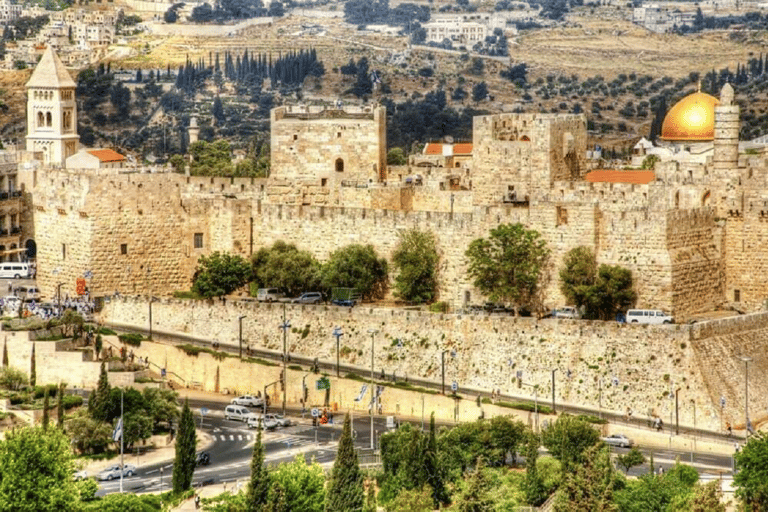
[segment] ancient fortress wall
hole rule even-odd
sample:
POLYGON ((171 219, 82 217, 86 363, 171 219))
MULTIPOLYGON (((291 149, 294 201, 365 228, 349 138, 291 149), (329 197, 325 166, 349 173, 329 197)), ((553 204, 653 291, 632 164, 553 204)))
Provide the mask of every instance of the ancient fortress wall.
MULTIPOLYGON (((768 336, 768 314, 757 314, 704 324, 663 326, 641 326, 603 322, 521 318, 505 316, 439 314, 383 308, 352 308, 286 305, 285 312, 293 327, 287 338, 289 352, 335 362, 336 343, 331 331, 337 326, 342 327, 341 362, 369 368, 372 342, 368 329, 375 329, 375 373, 420 376, 438 382, 441 376, 440 354, 444 350, 456 350, 456 358, 446 357, 445 381, 513 394, 533 396, 532 385, 539 385, 539 399, 551 401, 551 370, 556 368, 556 398, 560 402, 582 403, 623 413, 629 406, 636 414, 659 415, 668 423, 675 406, 668 393, 680 387, 680 423, 692 425, 692 399, 696 401, 698 426, 720 428, 720 395, 727 397, 724 419, 736 425, 743 422, 744 364, 735 356, 745 353, 755 356, 750 368, 750 405, 753 419, 766 418, 763 399, 768 393, 768 336)), ((231 301, 189 302, 164 299, 153 306, 153 328, 159 331, 175 331, 238 346, 238 316, 247 315, 243 323, 244 345, 282 351, 282 333, 277 327, 282 320, 283 305, 246 303, 231 301)), ((146 298, 124 297, 110 301, 102 313, 103 321, 148 326, 146 298)))

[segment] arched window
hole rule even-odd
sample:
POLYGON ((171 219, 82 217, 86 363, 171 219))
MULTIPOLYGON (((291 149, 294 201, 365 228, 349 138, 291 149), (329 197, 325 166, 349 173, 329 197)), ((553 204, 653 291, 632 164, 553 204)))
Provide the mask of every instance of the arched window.
POLYGON ((335 161, 335 168, 336 172, 343 172, 344 170, 344 163, 343 159, 339 158, 335 161))
POLYGON ((46 115, 46 125, 47 127, 51 127, 52 125, 52 114, 49 112, 47 112, 46 115))
POLYGON ((40 127, 44 126, 44 115, 42 112, 38 112, 37 119, 37 126, 40 127))
POLYGON ((675 195, 675 208, 679 208, 680 200, 680 193, 678 190, 675 195))

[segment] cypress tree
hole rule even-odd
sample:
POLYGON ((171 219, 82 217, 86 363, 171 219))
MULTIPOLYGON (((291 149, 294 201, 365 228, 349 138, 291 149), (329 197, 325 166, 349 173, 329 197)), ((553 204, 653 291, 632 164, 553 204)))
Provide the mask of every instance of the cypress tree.
POLYGON ((2 359, 2 363, 3 367, 7 368, 9 365, 9 361, 7 345, 7 338, 4 342, 3 354, 2 359))
POLYGON ((354 449, 349 415, 346 414, 342 435, 339 440, 337 455, 328 484, 326 499, 326 511, 333 512, 360 511, 364 503, 363 477, 359 467, 357 455, 354 449))
POLYGON ((174 493, 179 493, 191 488, 192 479, 196 464, 196 434, 193 416, 188 404, 188 400, 185 400, 180 419, 178 433, 176 441, 176 449, 172 481, 174 493))
POLYGON ((525 498, 529 505, 535 506, 539 506, 546 500, 547 496, 541 479, 537 473, 537 463, 539 442, 537 435, 530 434, 526 447, 526 474, 524 488, 525 498))
POLYGON ((441 503, 448 503, 448 499, 441 467, 438 462, 437 455, 437 446, 436 441, 434 411, 430 419, 430 429, 426 449, 424 453, 424 467, 427 478, 427 482, 432 489, 432 495, 435 508, 439 508, 441 503))
POLYGON ((33 341, 33 345, 31 355, 30 381, 30 384, 33 388, 36 384, 36 365, 35 348, 35 344, 33 341))
POLYGON ((491 510, 492 506, 492 501, 488 494, 491 484, 483 470, 484 466, 482 457, 478 458, 474 473, 470 476, 466 490, 456 504, 456 510, 460 512, 471 512, 491 510))
POLYGON ((88 405, 89 413, 92 418, 99 420, 105 420, 105 413, 104 409, 108 399, 111 389, 108 379, 106 367, 106 363, 102 360, 98 384, 96 390, 91 395, 88 405))
POLYGON ((43 430, 47 430, 49 423, 49 397, 48 386, 45 386, 44 391, 43 409, 42 426, 43 430))
POLYGON ((254 445, 251 466, 251 476, 246 497, 246 509, 250 512, 257 512, 263 508, 266 504, 270 483, 268 470, 264 465, 265 454, 262 442, 262 429, 259 425, 256 441, 254 445))
POLYGON ((60 383, 58 391, 57 400, 57 425, 59 429, 63 428, 64 424, 64 417, 63 398, 65 386, 64 383, 60 383))

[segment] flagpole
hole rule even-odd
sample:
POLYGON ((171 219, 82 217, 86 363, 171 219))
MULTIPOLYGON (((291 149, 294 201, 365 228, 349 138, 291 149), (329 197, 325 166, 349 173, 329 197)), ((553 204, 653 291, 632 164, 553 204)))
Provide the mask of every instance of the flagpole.
POLYGON ((124 427, 123 422, 123 401, 124 391, 121 387, 121 411, 120 424, 121 428, 119 433, 120 435, 120 458, 121 462, 120 475, 120 489, 119 491, 122 495, 123 491, 123 479, 124 469, 123 446, 123 441, 124 437, 123 432, 124 427))

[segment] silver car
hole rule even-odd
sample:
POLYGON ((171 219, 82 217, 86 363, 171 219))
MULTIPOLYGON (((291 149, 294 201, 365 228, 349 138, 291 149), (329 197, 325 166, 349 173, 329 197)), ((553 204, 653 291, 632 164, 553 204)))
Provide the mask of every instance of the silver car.
POLYGON ((291 425, 291 420, 285 417, 281 414, 267 414, 265 417, 267 421, 274 421, 278 427, 287 427, 291 425))
POLYGON ((259 407, 263 406, 263 399, 252 395, 244 395, 235 398, 231 400, 231 404, 238 405, 249 407, 259 407))
MULTIPOLYGON (((111 480, 120 478, 121 472, 121 466, 117 464, 106 468, 100 472, 97 476, 98 480, 111 480)), ((123 477, 130 477, 134 475, 136 470, 136 467, 130 464, 125 464, 123 467, 123 477)))
POLYGON ((614 434, 607 437, 600 438, 602 441, 611 446, 615 446, 625 448, 632 447, 634 443, 633 441, 622 434, 614 434))

